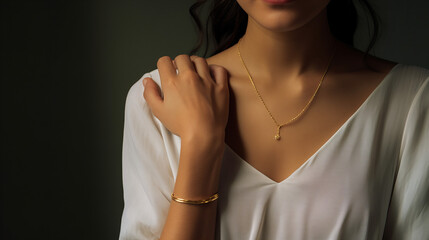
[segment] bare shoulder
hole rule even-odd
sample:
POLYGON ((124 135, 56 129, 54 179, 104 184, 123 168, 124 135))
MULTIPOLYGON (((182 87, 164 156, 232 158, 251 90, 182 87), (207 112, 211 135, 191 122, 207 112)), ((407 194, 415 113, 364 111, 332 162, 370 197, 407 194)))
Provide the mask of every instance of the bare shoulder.
POLYGON ((349 72, 379 75, 386 74, 398 63, 391 61, 365 53, 359 50, 344 44, 340 43, 337 50, 338 52, 337 60, 335 65, 338 70, 342 72, 349 72))
POLYGON ((234 45, 229 48, 208 58, 207 59, 208 64, 211 65, 216 65, 224 67, 228 72, 230 76, 232 75, 236 75, 238 70, 242 66, 238 65, 239 61, 235 46, 236 45, 234 45))
POLYGON ((365 63, 369 71, 373 71, 375 73, 386 74, 390 72, 394 66, 398 64, 399 63, 395 62, 377 57, 372 55, 367 55, 365 63))
POLYGON ((208 63, 217 64, 222 65, 230 59, 233 54, 235 44, 227 49, 212 56, 208 58, 207 59, 208 63))

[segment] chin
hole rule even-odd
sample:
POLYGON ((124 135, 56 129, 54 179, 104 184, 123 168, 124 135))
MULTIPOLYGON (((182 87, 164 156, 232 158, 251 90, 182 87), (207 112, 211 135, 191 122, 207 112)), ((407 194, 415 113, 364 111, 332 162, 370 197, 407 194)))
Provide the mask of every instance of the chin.
POLYGON ((289 13, 281 13, 275 12, 277 13, 271 13, 266 15, 262 17, 256 16, 249 16, 252 20, 265 29, 275 32, 283 32, 292 31, 299 28, 304 25, 306 21, 304 21, 298 16, 293 12, 289 13))
POLYGON ((250 20, 252 20, 262 27, 270 31, 277 32, 285 32, 297 29, 303 26, 317 17, 325 10, 329 0, 296 0, 283 5, 272 5, 263 0, 237 0, 238 3, 248 15, 250 20))

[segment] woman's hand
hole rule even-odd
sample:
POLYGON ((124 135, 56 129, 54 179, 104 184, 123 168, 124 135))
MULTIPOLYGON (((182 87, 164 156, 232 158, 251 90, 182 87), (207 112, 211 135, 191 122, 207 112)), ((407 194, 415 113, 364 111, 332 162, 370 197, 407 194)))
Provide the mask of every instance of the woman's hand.
POLYGON ((144 96, 152 112, 170 131, 184 139, 201 139, 215 137, 224 137, 224 133, 228 117, 229 101, 228 79, 226 70, 222 67, 215 65, 208 65, 205 59, 198 56, 178 55, 173 62, 168 56, 163 57, 158 60, 157 65, 160 74, 163 97, 157 84, 150 78, 145 78, 143 82, 145 86, 144 96))
MULTIPOLYGON (((220 172, 226 125, 228 117, 229 95, 226 69, 219 66, 208 65, 204 58, 194 56, 178 55, 173 62, 169 57, 163 57, 159 59, 157 64, 160 75, 163 97, 158 86, 150 77, 143 80, 145 86, 144 96, 153 114, 172 132, 181 137, 181 146, 179 166, 173 192, 178 196, 187 199, 199 200, 208 198, 218 191, 220 172)), ((160 239, 214 239, 214 232, 216 221, 216 202, 195 206, 171 201, 167 218, 160 239), (186 219, 186 224, 183 224, 183 219, 186 219)))

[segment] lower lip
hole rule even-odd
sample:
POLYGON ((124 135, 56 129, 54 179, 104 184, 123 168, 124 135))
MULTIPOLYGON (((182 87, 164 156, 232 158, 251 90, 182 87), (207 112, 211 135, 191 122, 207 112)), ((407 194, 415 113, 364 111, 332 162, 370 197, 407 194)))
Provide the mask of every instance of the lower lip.
POLYGON ((270 4, 276 5, 280 5, 289 3, 294 1, 296 0, 263 0, 266 2, 270 4))

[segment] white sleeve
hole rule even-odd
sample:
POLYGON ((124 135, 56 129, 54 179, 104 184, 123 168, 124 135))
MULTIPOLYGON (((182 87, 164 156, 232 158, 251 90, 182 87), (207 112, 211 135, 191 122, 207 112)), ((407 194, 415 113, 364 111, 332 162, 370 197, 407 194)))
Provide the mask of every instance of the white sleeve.
POLYGON ((143 90, 142 79, 145 77, 151 77, 150 73, 146 73, 142 78, 131 87, 127 95, 125 107, 125 113, 123 139, 123 150, 122 154, 123 160, 123 172, 124 208, 121 223, 121 227, 119 239, 123 240, 142 239, 148 240, 159 239, 168 211, 170 203, 170 196, 174 183, 174 177, 169 163, 167 150, 163 137, 163 127, 160 121, 153 116, 143 96, 143 90))
POLYGON ((385 234, 383 239, 412 240, 418 240, 429 239, 429 78, 427 78, 421 86, 414 99, 407 117, 401 149, 400 162, 391 202, 389 209, 389 213, 386 225, 385 234))

